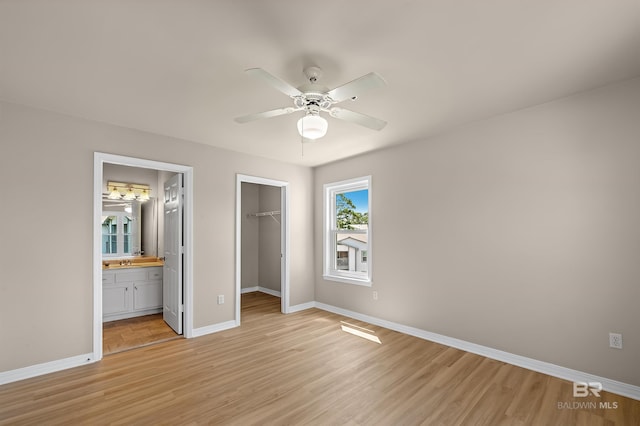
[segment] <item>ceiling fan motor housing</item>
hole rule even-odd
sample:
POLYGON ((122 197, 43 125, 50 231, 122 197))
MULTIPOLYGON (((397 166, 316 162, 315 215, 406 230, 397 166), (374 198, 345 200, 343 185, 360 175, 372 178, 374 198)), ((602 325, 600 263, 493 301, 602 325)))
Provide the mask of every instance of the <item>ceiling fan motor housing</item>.
POLYGON ((314 106, 322 110, 328 110, 333 103, 331 99, 327 95, 322 92, 323 87, 316 85, 306 85, 299 88, 303 95, 294 97, 294 105, 298 108, 308 109, 314 106))
POLYGON ((311 67, 306 67, 303 71, 308 80, 312 83, 314 83, 319 79, 320 79, 322 75, 322 69, 316 66, 309 66, 311 67))

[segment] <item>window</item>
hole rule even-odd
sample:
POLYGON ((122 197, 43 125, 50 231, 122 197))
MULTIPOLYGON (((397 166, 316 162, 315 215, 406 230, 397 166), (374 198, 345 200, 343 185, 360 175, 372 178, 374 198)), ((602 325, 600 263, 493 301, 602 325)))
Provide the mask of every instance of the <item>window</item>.
POLYGON ((339 182, 324 185, 325 207, 324 238, 324 278, 336 281, 371 286, 371 262, 372 257, 371 248, 371 176, 360 178, 339 182))
POLYGON ((107 216, 102 223, 102 254, 112 254, 117 253, 117 216, 107 216))
POLYGON ((132 242, 133 218, 128 214, 121 212, 107 212, 108 216, 103 216, 102 229, 102 253, 105 257, 110 256, 127 256, 132 254, 132 242))

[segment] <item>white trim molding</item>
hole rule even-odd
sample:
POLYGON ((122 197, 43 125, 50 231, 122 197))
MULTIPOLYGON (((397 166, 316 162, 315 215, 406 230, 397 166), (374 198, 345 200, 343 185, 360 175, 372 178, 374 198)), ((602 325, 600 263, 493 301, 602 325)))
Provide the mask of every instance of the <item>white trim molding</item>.
POLYGON ((316 302, 306 302, 308 303, 304 303, 296 305, 290 307, 289 312, 289 313, 293 313, 309 309, 316 307, 316 302))
POLYGON ((243 294, 254 292, 260 292, 274 296, 280 298, 281 296, 281 292, 279 291, 260 286, 253 286, 255 287, 250 287, 242 288, 240 293, 243 294))
POLYGON ((9 383, 34 377, 59 371, 84 365, 95 362, 97 361, 91 353, 79 355, 63 359, 42 363, 4 372, 0 372, 0 385, 9 383))
POLYGON ((194 328, 192 331, 192 337, 198 337, 230 329, 237 327, 238 325, 235 320, 230 320, 232 321, 228 321, 207 326, 198 328, 194 328))
POLYGON ((273 296, 280 298, 281 296, 281 292, 276 290, 271 289, 264 287, 259 286, 258 289, 258 291, 273 296))
POLYGON ((395 331, 472 353, 558 378, 574 382, 601 382, 603 390, 640 401, 640 387, 568 368, 488 347, 409 326, 381 319, 319 302, 311 302, 304 305, 307 309, 312 307, 366 322, 395 331))

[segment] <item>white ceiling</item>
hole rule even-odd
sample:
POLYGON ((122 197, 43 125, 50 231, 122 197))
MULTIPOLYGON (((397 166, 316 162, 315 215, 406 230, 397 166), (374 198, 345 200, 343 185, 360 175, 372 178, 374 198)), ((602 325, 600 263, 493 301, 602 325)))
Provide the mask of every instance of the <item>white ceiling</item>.
POLYGON ((386 146, 421 139, 468 121, 529 106, 622 79, 640 75, 640 1, 634 0, 449 0, 415 1, 367 0, 218 0, 182 1, 0 0, 0 99, 293 163, 314 166, 386 146), (295 86, 306 82, 301 70, 307 65, 319 65, 325 73, 320 83, 333 88, 374 70, 385 78, 389 86, 364 93, 354 102, 348 101, 339 105, 389 121, 388 126, 380 132, 330 118, 328 136, 304 145, 304 158, 295 124, 300 113, 243 124, 234 123, 233 117, 290 105, 290 99, 264 83, 243 73, 244 68, 261 67, 295 86))

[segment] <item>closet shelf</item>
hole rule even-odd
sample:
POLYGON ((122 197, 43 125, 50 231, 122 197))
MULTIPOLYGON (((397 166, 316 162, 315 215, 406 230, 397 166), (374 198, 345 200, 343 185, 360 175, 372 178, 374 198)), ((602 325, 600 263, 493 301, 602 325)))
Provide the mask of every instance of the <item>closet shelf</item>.
POLYGON ((249 212, 248 217, 263 217, 268 216, 270 217, 279 224, 281 223, 275 218, 276 215, 280 215, 282 213, 279 211, 266 211, 268 212, 264 212, 250 213, 249 212))

